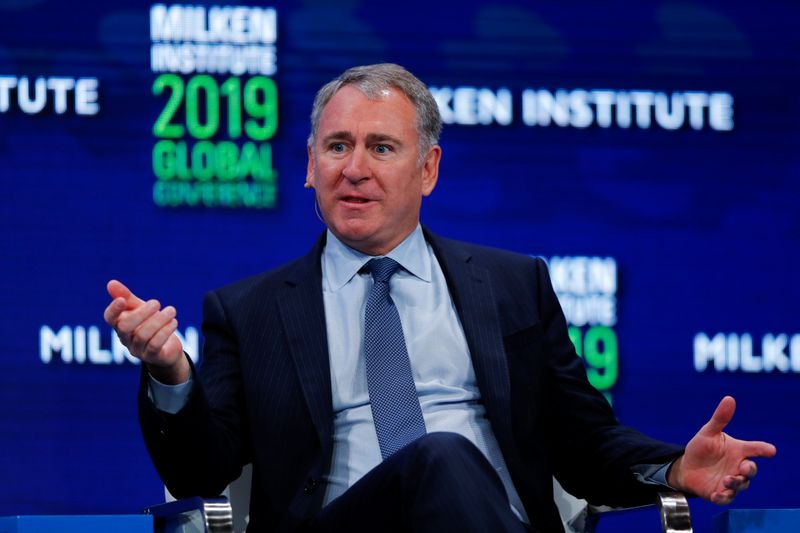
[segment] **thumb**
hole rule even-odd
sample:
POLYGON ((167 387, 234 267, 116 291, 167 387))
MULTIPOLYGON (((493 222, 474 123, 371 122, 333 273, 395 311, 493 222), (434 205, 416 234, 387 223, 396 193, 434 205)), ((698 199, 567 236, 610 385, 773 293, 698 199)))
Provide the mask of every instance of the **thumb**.
POLYGON ((124 284, 116 280, 110 280, 107 285, 108 294, 114 299, 121 297, 126 300, 126 307, 137 307, 145 302, 132 293, 124 284))
POLYGON ((721 433, 729 423, 733 417, 736 407, 736 403, 733 397, 729 396, 725 396, 720 402, 714 412, 709 422, 705 424, 702 430, 705 433, 710 433, 714 434, 721 433))

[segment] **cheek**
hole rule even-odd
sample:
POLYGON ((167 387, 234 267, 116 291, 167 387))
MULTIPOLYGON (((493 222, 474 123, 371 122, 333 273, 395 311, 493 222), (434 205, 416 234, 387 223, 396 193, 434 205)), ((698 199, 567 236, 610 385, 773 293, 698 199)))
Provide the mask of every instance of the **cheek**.
POLYGON ((316 162, 315 171, 318 181, 330 181, 332 177, 339 175, 342 164, 339 162, 328 157, 320 156, 316 162))
POLYGON ((320 196, 328 197, 332 196, 337 182, 335 178, 336 175, 334 170, 330 168, 330 164, 326 166, 318 166, 315 175, 315 186, 320 196))

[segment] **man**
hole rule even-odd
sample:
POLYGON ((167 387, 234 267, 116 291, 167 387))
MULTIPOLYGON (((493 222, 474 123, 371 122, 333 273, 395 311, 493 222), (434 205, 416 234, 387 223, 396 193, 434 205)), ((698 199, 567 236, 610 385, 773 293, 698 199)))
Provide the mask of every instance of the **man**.
POLYGON ((600 504, 629 505, 650 501, 653 491, 666 484, 722 504, 730 502, 757 472, 751 457, 775 455, 771 443, 737 441, 721 432, 733 415, 734 399, 726 397, 685 450, 650 439, 619 424, 602 396, 590 386, 566 332, 566 324, 541 260, 440 238, 419 225, 421 202, 436 186, 441 149, 437 144, 441 123, 436 104, 424 84, 396 64, 352 68, 321 89, 315 100, 308 149, 307 187, 312 187, 328 230, 308 255, 277 269, 209 293, 204 303, 204 370, 197 376, 175 335, 176 309, 140 299, 115 280, 107 286, 112 299, 104 315, 131 352, 145 362, 140 397, 140 419, 149 451, 169 490, 177 496, 215 495, 238 476, 243 464, 253 463, 250 527, 254 530, 559 531, 561 527, 552 497, 553 474, 572 493, 600 504))

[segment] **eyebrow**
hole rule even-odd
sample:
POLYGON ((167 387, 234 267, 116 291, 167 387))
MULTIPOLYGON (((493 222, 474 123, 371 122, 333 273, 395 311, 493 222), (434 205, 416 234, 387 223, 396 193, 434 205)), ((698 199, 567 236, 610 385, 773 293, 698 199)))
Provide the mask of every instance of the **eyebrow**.
POLYGON ((369 144, 385 142, 389 142, 401 146, 403 143, 397 138, 387 134, 368 134, 366 137, 366 142, 369 144))
MULTIPOLYGON (((342 130, 330 133, 323 138, 323 144, 328 144, 334 141, 343 141, 354 142, 355 138, 351 132, 342 130)), ((386 142, 390 142, 399 146, 403 144, 399 139, 390 135, 386 134, 373 133, 367 135, 365 140, 367 144, 386 142)))
POLYGON ((333 141, 338 140, 344 140, 352 142, 354 139, 353 135, 349 132, 345 131, 337 131, 329 134, 325 136, 322 140, 323 144, 327 144, 333 141))

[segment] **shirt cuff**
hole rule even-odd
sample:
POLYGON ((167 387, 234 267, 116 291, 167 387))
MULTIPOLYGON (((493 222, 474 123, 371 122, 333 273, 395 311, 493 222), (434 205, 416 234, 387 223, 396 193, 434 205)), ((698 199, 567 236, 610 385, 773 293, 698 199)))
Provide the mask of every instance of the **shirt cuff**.
POLYGON ((636 479, 641 482, 649 485, 662 486, 674 490, 678 490, 667 483, 666 476, 669 468, 673 463, 675 461, 671 461, 663 464, 652 464, 636 465, 631 468, 636 479))
POLYGON ((149 381, 148 396, 158 410, 171 414, 175 414, 183 408, 188 401, 189 395, 191 391, 193 381, 191 375, 187 381, 183 383, 175 385, 169 385, 161 383, 152 376, 148 374, 149 381))

